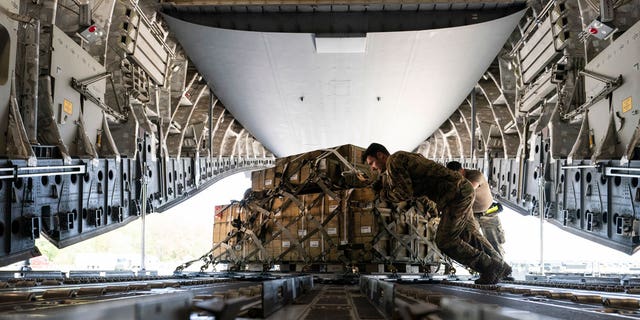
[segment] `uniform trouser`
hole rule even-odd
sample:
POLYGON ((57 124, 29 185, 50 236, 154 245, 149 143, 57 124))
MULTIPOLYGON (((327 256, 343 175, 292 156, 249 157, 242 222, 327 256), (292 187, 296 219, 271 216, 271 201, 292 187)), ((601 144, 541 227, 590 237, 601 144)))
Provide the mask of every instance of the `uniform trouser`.
POLYGON ((496 260, 501 261, 498 254, 484 236, 481 234, 478 223, 473 215, 472 206, 474 199, 474 191, 470 184, 463 185, 456 198, 451 201, 443 208, 441 217, 436 234, 436 244, 440 250, 458 262, 475 270, 481 273, 488 271, 496 262, 496 260))
POLYGON ((482 213, 475 213, 475 216, 478 222, 484 236, 492 246, 494 250, 498 253, 501 260, 504 255, 504 251, 502 245, 505 243, 504 232, 502 228, 500 220, 497 214, 489 215, 485 215, 482 213))

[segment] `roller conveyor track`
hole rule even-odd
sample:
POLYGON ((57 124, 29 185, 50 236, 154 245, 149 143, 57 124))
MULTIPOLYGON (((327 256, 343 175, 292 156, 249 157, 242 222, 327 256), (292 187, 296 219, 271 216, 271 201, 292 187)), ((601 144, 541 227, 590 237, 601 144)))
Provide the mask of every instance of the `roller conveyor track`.
MULTIPOLYGON (((531 295, 495 290, 483 290, 456 286, 442 285, 420 286, 427 290, 469 299, 482 303, 491 304, 495 304, 505 307, 527 311, 552 317, 563 319, 581 319, 585 320, 594 319, 601 319, 605 313, 611 318, 640 319, 640 315, 636 311, 618 308, 605 307, 602 303, 590 303, 574 302, 569 299, 579 293, 580 296, 593 295, 593 292, 555 290, 553 291, 567 293, 570 295, 554 298, 543 295, 531 295)), ((525 290, 542 290, 544 287, 531 287, 525 290)), ((625 299, 629 297, 613 297, 613 299, 625 299)), ((637 300, 634 301, 637 307, 637 300)))
POLYGON ((89 277, 56 279, 7 279, 0 290, 0 319, 35 319, 46 315, 47 319, 181 319, 197 317, 201 318, 232 319, 241 314, 253 317, 265 317, 295 300, 313 287, 311 276, 273 275, 266 277, 260 275, 248 277, 239 274, 223 278, 218 275, 199 274, 182 277, 142 277, 138 279, 134 277, 123 278, 113 277, 89 277))
POLYGON ((480 320, 485 319, 640 319, 640 298, 637 287, 615 285, 610 282, 584 284, 522 281, 506 282, 491 286, 477 285, 470 281, 435 280, 423 277, 407 279, 381 276, 360 276, 360 290, 350 285, 322 285, 313 290, 312 276, 274 275, 235 275, 223 277, 219 274, 206 274, 198 276, 172 277, 86 277, 55 279, 32 278, 12 279, 2 282, 0 290, 0 319, 33 319, 46 315, 48 319, 98 319, 118 315, 114 318, 193 319, 224 319, 237 317, 274 319, 294 315, 307 319, 337 319, 330 314, 348 315, 348 319, 377 318, 407 318, 397 314, 398 310, 411 305, 411 312, 426 312, 444 319, 480 320), (88 311, 92 317, 85 317, 88 311), (142 311, 143 317, 136 315, 142 311), (301 279, 307 282, 294 282, 301 279))
MULTIPOLYGON (((640 319, 640 295, 636 294, 638 288, 629 288, 608 284, 577 284, 538 282, 531 281, 502 283, 493 286, 479 285, 464 281, 448 281, 444 280, 426 284, 398 284, 395 288, 396 297, 409 303, 424 302, 440 306, 444 296, 471 300, 478 304, 495 305, 505 308, 528 312, 544 318, 573 319, 589 320, 594 319, 640 319)), ((461 304, 460 309, 467 308, 461 304)))
MULTIPOLYGON (((0 289, 0 312, 14 311, 18 309, 22 311, 49 308, 66 304, 78 304, 131 297, 165 295, 180 292, 190 292, 196 300, 217 297, 238 297, 244 288, 252 288, 261 284, 246 282, 235 282, 230 279, 208 278, 201 279, 172 279, 141 281, 126 281, 93 283, 89 281, 76 284, 44 285, 6 288, 0 289)), ((253 291, 253 295, 260 295, 261 289, 253 291)), ((251 292, 246 292, 248 296, 251 292)))

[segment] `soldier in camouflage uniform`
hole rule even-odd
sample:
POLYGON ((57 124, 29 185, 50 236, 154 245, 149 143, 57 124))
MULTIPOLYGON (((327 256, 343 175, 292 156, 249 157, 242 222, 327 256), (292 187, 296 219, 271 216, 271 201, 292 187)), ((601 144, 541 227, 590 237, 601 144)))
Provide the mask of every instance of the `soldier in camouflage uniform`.
POLYGON ((381 173, 378 181, 374 184, 374 188, 379 192, 381 197, 393 202, 412 201, 419 197, 427 197, 436 203, 438 208, 442 213, 440 222, 436 234, 436 245, 446 254, 460 263, 479 272, 481 276, 475 283, 480 284, 494 284, 511 272, 510 266, 502 260, 489 243, 480 233, 478 224, 473 215, 472 207, 475 193, 471 183, 457 173, 452 171, 441 165, 418 154, 400 151, 390 155, 385 147, 374 142, 367 149, 363 155, 363 159, 373 170, 381 173))
POLYGON ((483 234, 502 259, 504 253, 502 245, 505 241, 504 234, 501 223, 496 211, 489 213, 487 211, 497 205, 494 201, 487 181, 482 173, 478 170, 464 169, 460 163, 456 161, 447 162, 447 168, 458 172, 465 178, 470 181, 475 190, 475 200, 473 206, 473 211, 475 216, 478 221, 483 234))

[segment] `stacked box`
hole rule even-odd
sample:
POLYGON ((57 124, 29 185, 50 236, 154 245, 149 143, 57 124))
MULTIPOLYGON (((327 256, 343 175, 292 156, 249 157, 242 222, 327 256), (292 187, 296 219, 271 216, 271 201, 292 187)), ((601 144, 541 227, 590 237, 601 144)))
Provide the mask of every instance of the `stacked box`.
POLYGON ((278 159, 274 168, 252 173, 252 187, 255 197, 248 196, 241 202, 244 206, 234 205, 217 220, 214 229, 214 242, 222 241, 239 223, 233 219, 240 219, 242 225, 256 234, 257 240, 247 232, 227 241, 232 250, 216 249, 216 260, 234 258, 245 263, 275 262, 339 264, 353 262, 370 265, 389 262, 408 263, 428 263, 440 260, 442 256, 433 245, 436 223, 426 217, 419 207, 411 207, 406 204, 392 204, 376 201, 376 193, 369 187, 351 188, 360 182, 349 170, 360 165, 363 148, 347 145, 335 149, 341 156, 324 150, 278 159), (261 243, 266 252, 259 250, 261 243))
MULTIPOLYGON (((329 221, 325 227, 325 229, 331 240, 335 246, 328 254, 329 260, 336 261, 337 257, 340 253, 337 248, 339 245, 348 243, 348 230, 346 230, 346 224, 347 222, 345 218, 346 214, 343 210, 343 201, 334 198, 329 195, 325 195, 324 202, 324 216, 329 217, 332 213, 337 212, 329 221)), ((325 239, 325 245, 330 247, 329 239, 325 239)))
POLYGON ((264 178, 265 170, 257 170, 259 171, 254 171, 251 173, 252 179, 252 190, 257 192, 265 190, 264 189, 264 178))
POLYGON ((373 257, 373 241, 378 232, 378 224, 373 211, 374 207, 375 193, 371 188, 352 189, 348 199, 349 211, 351 216, 352 226, 351 230, 353 237, 352 242, 358 246, 358 248, 364 248, 357 251, 352 254, 352 259, 361 262, 365 262, 372 261, 373 257))
POLYGON ((317 193, 298 196, 305 208, 306 216, 300 219, 301 223, 299 225, 298 234, 299 238, 306 237, 308 238, 302 242, 306 255, 312 260, 319 259, 322 254, 322 233, 318 228, 318 224, 321 224, 324 216, 322 211, 324 198, 324 194, 317 193))
MULTIPOLYGON (((276 185, 276 177, 275 172, 276 172, 275 168, 268 168, 263 171, 263 185, 266 190, 274 189, 276 185)), ((260 191, 258 190, 253 190, 256 191, 260 191)))
POLYGON ((281 254, 282 250, 282 240, 278 239, 274 239, 266 245, 267 251, 271 254, 271 258, 277 257, 281 254))
POLYGON ((229 206, 218 206, 216 209, 221 211, 215 213, 213 231, 213 240, 214 244, 222 241, 228 236, 229 232, 233 229, 231 225, 232 216, 236 209, 231 205, 229 206))
POLYGON ((305 242, 305 244, 307 248, 307 252, 308 256, 315 260, 315 259, 319 259, 323 252, 322 253, 323 247, 323 240, 321 236, 319 235, 315 235, 305 242))
POLYGON ((292 200, 285 197, 274 197, 272 205, 271 210, 276 217, 297 217, 300 213, 300 209, 295 201, 292 200))
POLYGON ((306 228, 304 228, 302 219, 297 219, 296 220, 297 216, 292 216, 294 217, 289 217, 289 225, 288 229, 291 235, 295 239, 287 239, 283 238, 283 240, 289 240, 292 249, 283 257, 283 260, 288 261, 296 261, 303 260, 304 257, 299 255, 299 249, 294 247, 294 245, 297 241, 299 244, 301 238, 306 235, 306 228))
POLYGON ((256 173, 251 177, 262 181, 253 181, 252 191, 272 190, 279 187, 301 194, 306 193, 316 193, 322 190, 315 182, 308 181, 314 176, 324 176, 332 186, 339 186, 343 189, 367 185, 366 183, 358 180, 349 167, 357 168, 366 175, 371 175, 368 167, 362 163, 361 159, 364 149, 353 145, 345 145, 324 150, 319 150, 277 159, 275 167, 263 170, 261 174, 256 173), (337 152, 339 156, 330 150, 337 152))

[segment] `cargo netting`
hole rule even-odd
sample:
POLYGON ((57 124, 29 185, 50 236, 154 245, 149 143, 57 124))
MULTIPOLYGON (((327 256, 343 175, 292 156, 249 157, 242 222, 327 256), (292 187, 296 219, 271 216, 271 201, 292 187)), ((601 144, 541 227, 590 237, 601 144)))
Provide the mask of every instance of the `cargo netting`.
POLYGON ((336 147, 277 159, 275 168, 252 172, 252 188, 246 192, 243 200, 235 201, 217 210, 213 230, 213 248, 201 257, 179 266, 175 271, 179 272, 199 261, 203 263, 200 269, 204 271, 219 263, 229 264, 236 270, 243 270, 248 265, 262 265, 265 272, 275 265, 300 265, 299 269, 289 271, 329 271, 326 265, 357 266, 365 271, 379 271, 379 265, 385 265, 394 272, 397 265, 414 266, 416 272, 436 272, 442 264, 451 268, 451 260, 443 255, 435 245, 435 233, 439 219, 431 202, 426 199, 395 204, 382 201, 370 186, 377 177, 360 161, 364 149, 351 145, 336 147))

